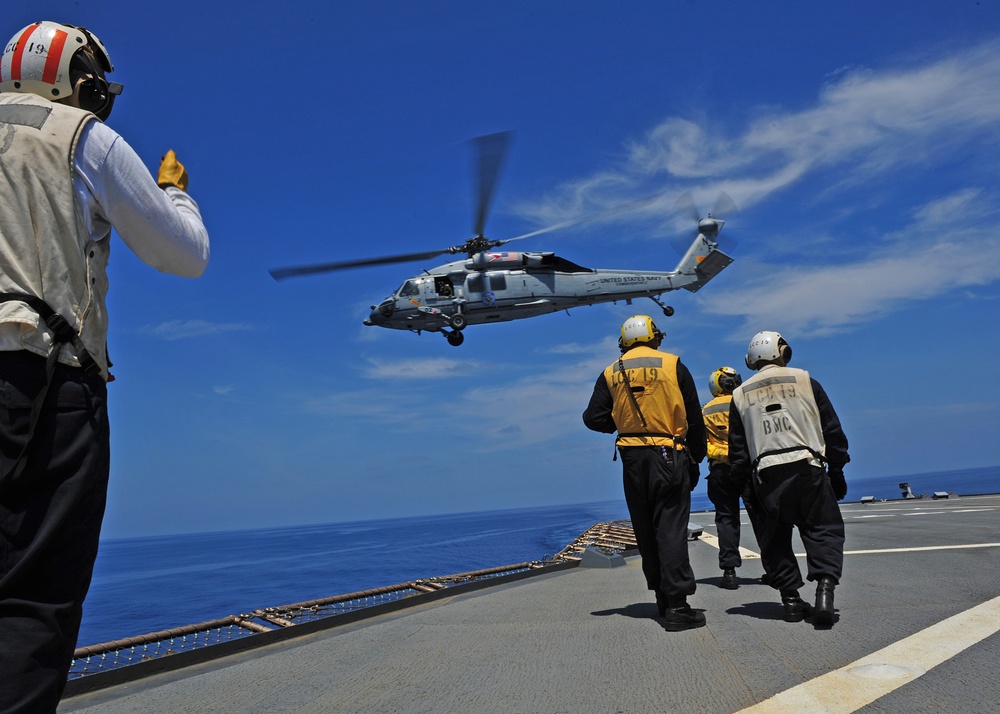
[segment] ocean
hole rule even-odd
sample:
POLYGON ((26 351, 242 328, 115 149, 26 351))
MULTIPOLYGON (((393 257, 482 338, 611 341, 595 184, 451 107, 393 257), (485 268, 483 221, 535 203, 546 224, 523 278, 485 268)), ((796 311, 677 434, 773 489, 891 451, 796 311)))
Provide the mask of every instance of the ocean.
MULTIPOLYGON (((608 502, 254 530, 103 540, 77 644, 88 645, 199 623, 249 611, 406 582, 415 579, 447 575, 541 559, 556 554, 594 523, 629 518, 624 499, 608 502)), ((1000 492, 1000 466, 932 473, 863 479, 849 479, 848 502, 867 496, 890 500, 902 496, 898 484, 907 481, 916 495, 945 491, 966 495, 1000 492)), ((701 485, 692 496, 692 512, 713 509, 701 485)))

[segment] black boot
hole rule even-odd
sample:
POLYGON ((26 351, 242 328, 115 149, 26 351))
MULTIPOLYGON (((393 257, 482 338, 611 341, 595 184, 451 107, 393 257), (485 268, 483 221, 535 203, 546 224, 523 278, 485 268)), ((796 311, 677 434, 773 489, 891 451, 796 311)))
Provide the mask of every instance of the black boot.
POLYGON ((814 624, 822 626, 831 626, 834 622, 834 589, 836 584, 834 578, 827 576, 820 578, 817 584, 816 597, 814 612, 814 624))
POLYGON ((703 613, 694 610, 685 601, 671 601, 662 613, 665 621, 664 629, 670 632, 676 632, 701 627, 706 624, 706 619, 703 613))
POLYGON ((784 609, 784 620, 787 622, 800 622, 813 613, 813 608, 807 603, 800 598, 798 591, 781 591, 782 602, 784 609))
POLYGON ((734 568, 725 568, 723 571, 723 575, 719 585, 720 588, 731 590, 738 589, 739 586, 734 568))

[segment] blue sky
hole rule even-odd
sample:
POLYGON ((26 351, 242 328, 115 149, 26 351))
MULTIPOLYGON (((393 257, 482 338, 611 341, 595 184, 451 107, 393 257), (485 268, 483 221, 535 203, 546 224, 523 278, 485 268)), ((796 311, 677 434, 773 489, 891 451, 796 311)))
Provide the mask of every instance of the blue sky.
POLYGON ((900 3, 507 1, 503 2, 261 2, 81 3, 42 0, 5 13, 9 35, 38 18, 85 25, 105 42, 125 89, 109 121, 154 169, 166 148, 177 150, 212 237, 212 262, 199 281, 162 275, 141 264, 116 237, 111 259, 112 483, 104 537, 250 528, 621 499, 620 464, 612 461, 612 437, 588 432, 579 420, 598 372, 616 356, 617 329, 631 313, 659 314, 653 302, 596 306, 512 323, 469 328, 459 349, 435 334, 418 335, 363 326, 368 309, 413 275, 446 259, 274 282, 268 268, 443 248, 469 237, 473 221, 470 137, 504 129, 515 132, 486 230, 490 238, 507 238, 662 190, 665 199, 645 209, 523 241, 518 250, 550 250, 588 267, 670 270, 680 258, 673 244, 691 230, 669 208, 688 189, 706 211, 724 189, 740 207, 722 231, 735 262, 702 292, 666 295, 677 314, 657 322, 695 377, 706 402, 709 372, 725 364, 741 368, 747 342, 758 329, 780 330, 794 348, 794 361, 824 383, 851 439, 851 479, 992 465, 1000 461, 990 447, 1000 429, 1000 387, 996 378, 1000 305, 1000 186, 1000 4, 970 0, 900 3))

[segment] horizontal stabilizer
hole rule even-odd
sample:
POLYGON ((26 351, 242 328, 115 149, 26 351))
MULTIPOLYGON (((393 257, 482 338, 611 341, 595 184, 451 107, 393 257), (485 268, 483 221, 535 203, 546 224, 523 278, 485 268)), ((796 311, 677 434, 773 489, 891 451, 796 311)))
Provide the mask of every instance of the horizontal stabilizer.
POLYGON ((681 287, 693 293, 699 290, 733 261, 733 259, 721 251, 717 250, 713 250, 698 264, 695 271, 697 278, 698 279, 681 287))

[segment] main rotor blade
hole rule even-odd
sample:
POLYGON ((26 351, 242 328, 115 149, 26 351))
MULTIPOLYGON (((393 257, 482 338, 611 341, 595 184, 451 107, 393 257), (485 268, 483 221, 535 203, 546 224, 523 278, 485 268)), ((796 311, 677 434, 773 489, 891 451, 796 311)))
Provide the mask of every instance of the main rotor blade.
POLYGON ((477 148, 476 167, 478 190, 478 196, 473 229, 475 236, 483 236, 485 223, 501 167, 512 132, 506 131, 473 138, 477 148))
POLYGON ((394 255, 375 258, 354 260, 275 269, 269 271, 274 280, 280 280, 293 277, 385 264, 408 262, 428 259, 450 252, 446 249, 418 253, 394 255))
POLYGON ((536 236, 572 226, 605 219, 624 213, 638 209, 655 202, 667 192, 663 191, 645 197, 612 207, 603 211, 578 218, 569 220, 511 238, 499 241, 504 244, 510 242, 536 236))

